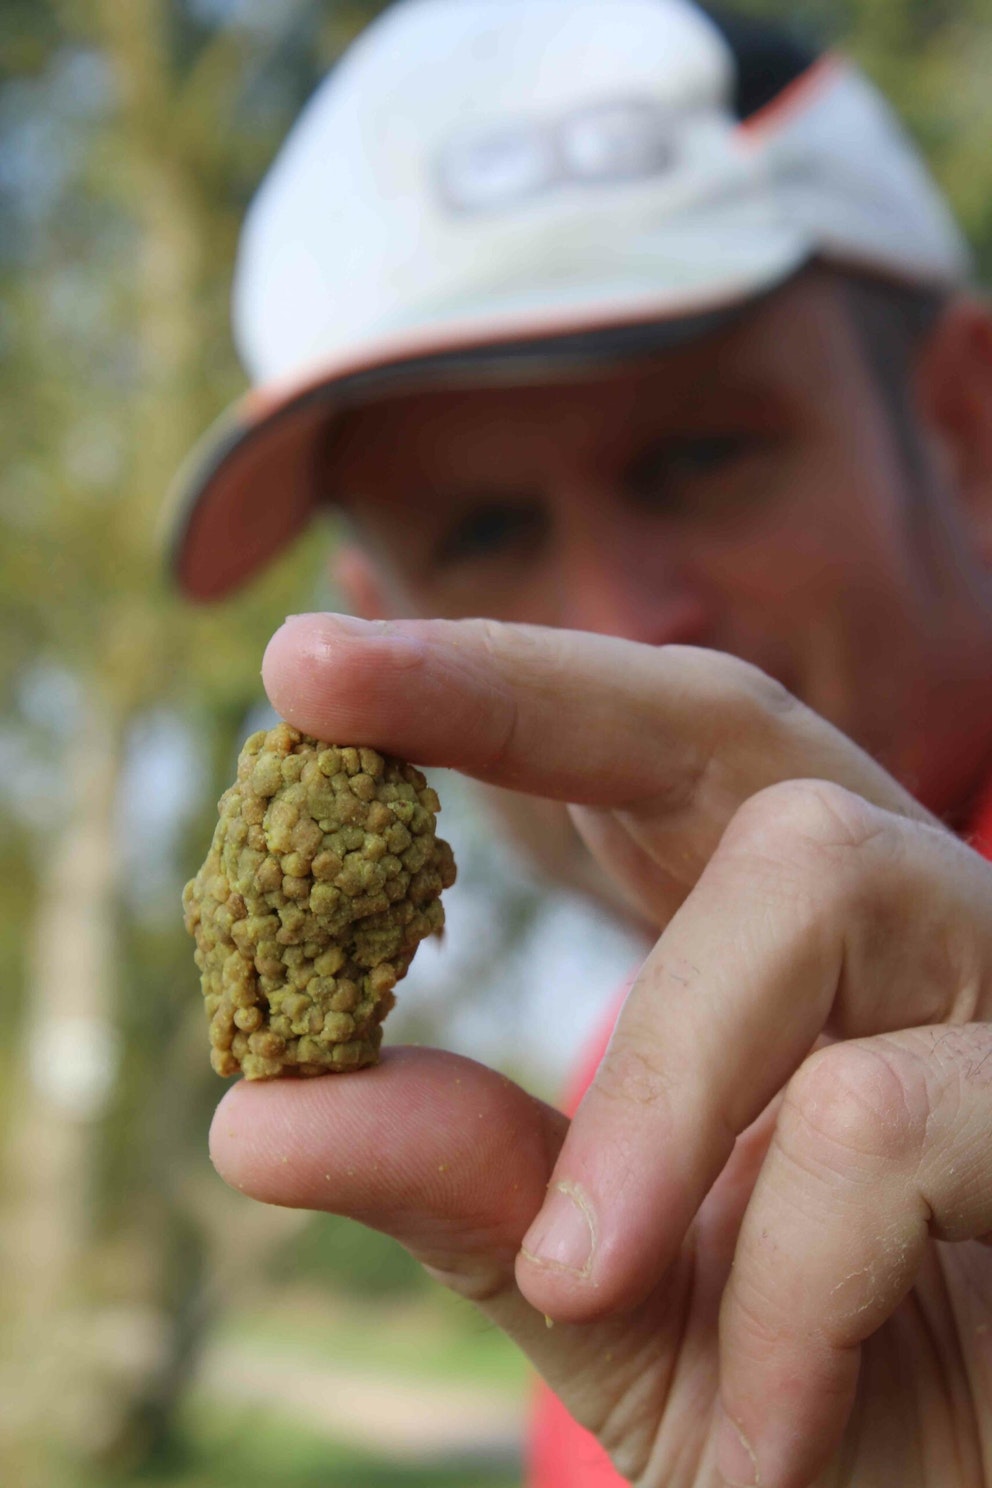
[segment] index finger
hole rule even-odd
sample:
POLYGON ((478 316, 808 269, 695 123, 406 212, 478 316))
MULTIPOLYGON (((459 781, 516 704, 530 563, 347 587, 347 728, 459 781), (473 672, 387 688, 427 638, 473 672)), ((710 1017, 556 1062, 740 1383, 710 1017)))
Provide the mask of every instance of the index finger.
POLYGON ((289 722, 321 739, 355 739, 428 765, 452 767, 490 783, 579 805, 679 814, 686 823, 709 821, 713 843, 741 802, 768 784, 798 776, 831 779, 885 808, 919 818, 923 809, 871 758, 755 667, 721 653, 683 646, 655 647, 592 633, 475 620, 366 622, 345 616, 318 614, 290 617, 268 644, 262 675, 272 704, 289 722))

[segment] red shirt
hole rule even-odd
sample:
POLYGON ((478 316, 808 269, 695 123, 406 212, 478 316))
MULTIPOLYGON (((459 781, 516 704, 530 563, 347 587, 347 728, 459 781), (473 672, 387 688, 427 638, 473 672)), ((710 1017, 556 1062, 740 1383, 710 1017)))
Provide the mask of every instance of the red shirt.
MULTIPOLYGON (((542 1382, 538 1390, 530 1437, 527 1488, 625 1488, 626 1480, 621 1478, 594 1437, 578 1425, 553 1393, 542 1382)), ((563 1108, 571 1116, 591 1082, 605 1052, 623 1001, 623 995, 614 1004, 604 1025, 593 1044, 587 1051, 567 1093, 563 1108)), ((991 780, 980 797, 966 838, 978 852, 992 861, 992 784, 991 780)), ((622 989, 625 996, 629 984, 622 989)))

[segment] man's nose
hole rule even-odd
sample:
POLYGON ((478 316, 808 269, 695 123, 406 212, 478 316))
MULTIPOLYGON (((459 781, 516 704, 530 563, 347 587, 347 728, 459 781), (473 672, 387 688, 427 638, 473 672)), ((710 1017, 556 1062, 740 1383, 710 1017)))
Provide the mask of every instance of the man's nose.
POLYGON ((662 549, 656 537, 630 543, 621 533, 607 529, 596 537, 569 545, 563 565, 562 625, 569 627, 655 645, 674 643, 704 645, 712 617, 703 595, 662 549))

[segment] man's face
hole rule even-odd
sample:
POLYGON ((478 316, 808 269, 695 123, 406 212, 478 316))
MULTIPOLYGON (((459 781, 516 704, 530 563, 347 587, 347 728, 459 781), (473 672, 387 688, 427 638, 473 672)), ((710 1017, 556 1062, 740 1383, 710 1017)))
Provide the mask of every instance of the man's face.
POLYGON ((477 615, 608 633, 655 645, 678 642, 718 648, 756 664, 943 805, 952 750, 930 727, 940 688, 953 678, 961 636, 957 603, 929 535, 925 548, 909 515, 913 501, 892 429, 835 280, 812 272, 757 307, 731 327, 688 347, 553 386, 438 390, 403 396, 350 415, 335 452, 334 480, 377 562, 393 612, 453 617, 477 615))

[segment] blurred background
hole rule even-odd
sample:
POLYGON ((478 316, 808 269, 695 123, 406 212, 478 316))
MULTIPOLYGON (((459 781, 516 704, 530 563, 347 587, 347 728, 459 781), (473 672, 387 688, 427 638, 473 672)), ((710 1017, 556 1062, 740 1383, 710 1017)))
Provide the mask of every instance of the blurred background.
MULTIPOLYGON (((429 1285, 398 1248, 332 1218, 265 1209, 225 1189, 209 1167, 204 1136, 221 1087, 208 1068, 203 1006, 179 907, 180 888, 202 860, 242 736, 268 721, 259 679, 260 652, 285 613, 334 603, 323 569, 335 532, 324 526, 242 599, 194 613, 167 592, 156 542, 157 514, 176 467, 208 423, 244 387, 228 334, 228 291, 239 221, 250 195, 302 103, 354 34, 382 7, 376 0, 0 0, 0 602, 3 618, 0 670, 0 1481, 15 1488, 83 1488, 114 1483, 253 1488, 508 1488, 519 1483, 519 1444, 530 1379, 511 1347, 463 1306, 429 1285)), ((494 841, 456 780, 440 780, 446 827, 461 865, 444 949, 424 948, 390 1024, 391 1037, 452 1046, 495 1064, 550 1098, 610 992, 640 952, 622 931, 539 884, 494 841)), ((789 16, 816 39, 837 41, 860 60, 908 121, 975 246, 985 283, 992 270, 992 20, 985 0, 740 0, 739 10, 789 16)))

